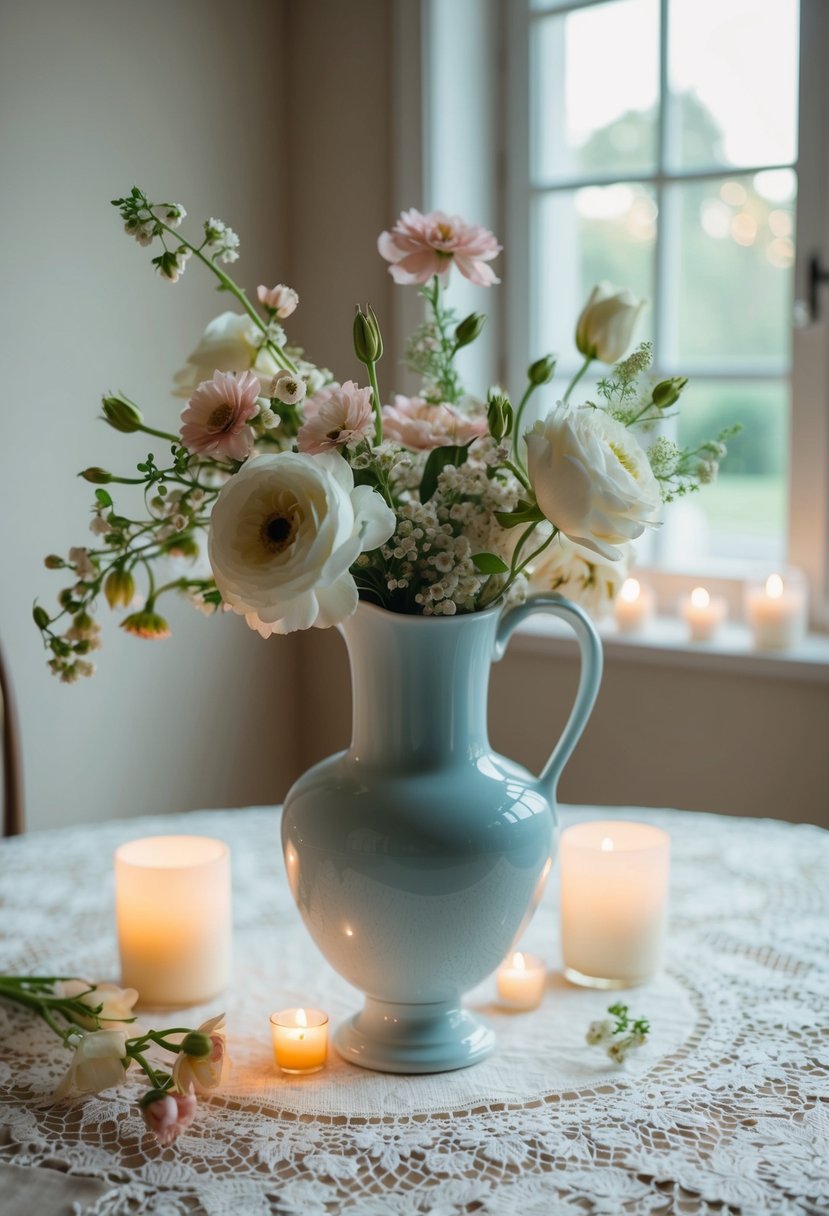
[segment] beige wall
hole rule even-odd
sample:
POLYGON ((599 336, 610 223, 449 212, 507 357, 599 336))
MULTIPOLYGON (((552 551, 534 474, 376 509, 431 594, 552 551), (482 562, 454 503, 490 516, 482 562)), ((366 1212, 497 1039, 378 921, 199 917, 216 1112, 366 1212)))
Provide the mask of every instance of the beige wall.
POLYGON ((109 200, 138 183, 159 196, 184 202, 195 222, 212 214, 223 218, 244 236, 238 274, 251 285, 281 276, 287 243, 283 226, 287 167, 283 107, 264 88, 286 61, 281 4, 239 0, 143 0, 139 6, 108 0, 23 0, 3 6, 0 42, 2 240, 3 434, 0 444, 0 501, 3 521, 0 572, 0 638, 8 654, 22 717, 29 825, 277 799, 294 769, 295 715, 285 712, 297 647, 291 640, 268 649, 237 620, 206 620, 184 605, 172 606, 173 640, 152 645, 125 637, 108 618, 96 678, 72 687, 60 686, 48 673, 30 614, 35 595, 52 604, 63 580, 42 568, 43 554, 86 542, 91 489, 74 472, 91 463, 127 470, 149 449, 95 421, 102 389, 122 387, 161 425, 174 426, 180 406, 169 395, 170 378, 210 318, 227 305, 193 264, 175 287, 154 276, 147 251, 125 236, 109 200))

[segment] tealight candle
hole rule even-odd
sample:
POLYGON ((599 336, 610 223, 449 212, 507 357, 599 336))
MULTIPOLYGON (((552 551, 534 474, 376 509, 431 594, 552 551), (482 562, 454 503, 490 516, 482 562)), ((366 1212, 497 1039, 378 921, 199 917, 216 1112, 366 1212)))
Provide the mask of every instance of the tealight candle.
POLYGON ((712 640, 727 614, 727 603, 722 597, 710 595, 705 587, 696 587, 681 605, 682 614, 689 627, 691 641, 697 642, 712 640))
POLYGON ((763 650, 786 649, 798 644, 806 632, 807 604, 806 588, 802 580, 790 574, 785 581, 778 573, 772 573, 763 586, 751 585, 746 590, 746 611, 753 635, 755 648, 763 650))
POLYGON ((537 956, 516 951, 506 959, 497 970, 496 979, 498 997, 501 1004, 511 1009, 530 1010, 535 1009, 540 1003, 543 995, 546 975, 543 960, 537 956))
POLYGON ((624 583, 614 605, 614 616, 620 633, 634 633, 641 632, 654 616, 654 595, 650 588, 641 585, 636 578, 628 578, 624 583))
POLYGON ((138 989, 141 1006, 186 1006, 210 1000, 226 988, 230 979, 231 955, 231 884, 228 846, 220 840, 192 836, 160 836, 131 841, 115 851, 115 889, 117 929, 123 985, 138 989))
POLYGON ((270 1016, 275 1065, 284 1072, 297 1075, 317 1072, 324 1067, 327 1057, 328 1027, 328 1015, 318 1009, 288 1009, 270 1016))
POLYGON ((661 965, 665 937, 670 847, 668 833, 650 825, 618 821, 603 821, 573 825, 562 833, 560 845, 561 929, 565 977, 575 983, 598 988, 620 988, 634 986, 648 980, 661 965))

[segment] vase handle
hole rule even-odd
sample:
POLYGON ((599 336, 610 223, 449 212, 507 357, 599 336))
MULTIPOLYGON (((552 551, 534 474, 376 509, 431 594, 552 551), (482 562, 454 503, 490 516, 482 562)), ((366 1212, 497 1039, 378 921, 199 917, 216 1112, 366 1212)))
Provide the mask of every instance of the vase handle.
POLYGON ((543 593, 528 598, 524 603, 507 610, 499 623, 493 658, 498 661, 502 658, 512 633, 528 617, 538 611, 562 618, 575 632, 581 652, 580 680, 574 704, 563 732, 540 775, 539 784, 546 787, 551 801, 555 798, 557 783, 564 766, 571 755, 589 719, 600 687, 603 665, 602 645, 596 629, 585 611, 577 605, 556 593, 543 593))

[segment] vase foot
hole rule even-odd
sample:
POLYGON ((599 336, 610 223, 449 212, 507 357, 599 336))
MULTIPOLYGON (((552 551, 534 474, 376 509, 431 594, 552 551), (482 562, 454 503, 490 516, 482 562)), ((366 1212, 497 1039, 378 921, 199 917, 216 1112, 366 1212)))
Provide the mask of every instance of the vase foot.
POLYGON ((347 1062, 376 1071, 404 1074, 436 1073, 468 1067, 486 1058, 495 1046, 495 1033, 478 1018, 457 1003, 395 1004, 367 998, 364 1008, 338 1028, 334 1040, 335 1049, 347 1062))

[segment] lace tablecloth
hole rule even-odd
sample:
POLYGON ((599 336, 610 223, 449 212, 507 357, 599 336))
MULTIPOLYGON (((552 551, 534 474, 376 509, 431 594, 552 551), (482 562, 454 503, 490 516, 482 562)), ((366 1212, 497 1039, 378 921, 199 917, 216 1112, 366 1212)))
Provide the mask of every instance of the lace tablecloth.
MULTIPOLYGON (((807 826, 673 812, 627 811, 621 815, 660 824, 672 837, 671 925, 667 968, 658 979, 624 998, 652 1021, 651 1040, 620 1069, 583 1041, 588 1021, 603 1015, 609 996, 571 988, 560 979, 555 883, 551 884, 523 944, 546 958, 552 971, 542 1008, 529 1014, 507 1014, 496 1007, 491 981, 469 997, 499 1033, 492 1058, 464 1072, 409 1078, 364 1072, 333 1057, 325 1072, 299 1079, 274 1073, 268 1030, 268 1013, 287 1006, 325 1007, 335 1022, 359 1005, 359 996, 324 963, 303 928, 289 894, 279 851, 278 811, 258 809, 128 821, 39 833, 0 845, 0 969, 7 972, 68 973, 116 979, 111 852, 123 840, 166 831, 214 835, 229 841, 233 852, 236 977, 225 999, 234 1072, 222 1095, 201 1106, 199 1121, 170 1149, 161 1149, 146 1133, 135 1105, 138 1083, 67 1107, 42 1103, 67 1066, 67 1055, 39 1022, 16 1008, 0 1007, 0 1211, 5 1212, 2 1187, 29 1177, 52 1185, 59 1170, 73 1202, 60 1211, 110 1216, 122 1213, 348 1216, 582 1216, 586 1213, 829 1213, 829 833, 807 826)), ((221 1009, 216 1005, 188 1012, 190 1025, 221 1009)), ((563 823, 600 814, 583 809, 562 812, 563 823)), ((168 1014, 147 1024, 174 1025, 180 1017, 168 1014)))

